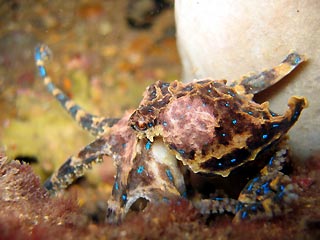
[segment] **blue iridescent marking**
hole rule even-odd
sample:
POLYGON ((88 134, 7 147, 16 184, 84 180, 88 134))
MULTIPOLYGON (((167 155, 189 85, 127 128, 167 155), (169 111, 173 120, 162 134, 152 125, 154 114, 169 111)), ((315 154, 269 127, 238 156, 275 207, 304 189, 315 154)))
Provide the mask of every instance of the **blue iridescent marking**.
POLYGON ((257 210, 257 206, 256 205, 252 205, 251 208, 252 211, 256 211, 257 210))
POLYGON ((297 119, 300 112, 299 111, 295 111, 294 115, 293 115, 292 119, 295 120, 297 119))
POLYGON ((50 82, 46 85, 47 87, 47 89, 51 94, 55 88, 54 84, 50 82))
POLYGON ((299 64, 301 62, 301 58, 298 56, 297 56, 294 62, 296 63, 294 64, 299 64))
POLYGON ((259 177, 257 177, 253 179, 247 188, 248 191, 251 191, 253 187, 254 183, 256 183, 259 179, 259 177))
POLYGON ((224 137, 228 134, 225 133, 220 134, 224 137))
POLYGON ((214 200, 219 201, 223 201, 225 199, 221 197, 215 197, 214 200))
POLYGON ((248 214, 247 213, 245 210, 241 215, 241 218, 244 219, 246 218, 248 214))
POLYGON ((249 115, 253 115, 253 112, 249 111, 247 112, 249 115))
POLYGON ((267 134, 263 134, 262 137, 263 139, 267 139, 268 135, 267 134))
POLYGON ((69 110, 69 111, 74 118, 76 114, 80 108, 79 106, 76 105, 72 106, 69 110))
POLYGON ((274 157, 271 157, 268 163, 269 166, 270 164, 270 167, 273 163, 274 157))
POLYGON ((237 120, 235 119, 234 120, 233 118, 232 123, 234 126, 237 122, 237 120))
POLYGON ((229 161, 233 163, 236 162, 236 159, 234 158, 229 161))
POLYGON ((253 187, 254 183, 252 181, 252 184, 251 182, 247 188, 248 191, 251 191, 253 187))
POLYGON ((145 146, 146 150, 150 150, 151 146, 151 142, 148 140, 145 146))
POLYGON ((233 97, 235 96, 235 94, 229 90, 227 93, 233 97))
POLYGON ((126 148, 126 145, 128 144, 124 143, 122 145, 123 148, 126 148))
POLYGON ((164 121, 162 124, 163 126, 167 126, 167 122, 164 121))
POLYGON ((142 165, 138 167, 137 172, 139 174, 141 174, 144 170, 144 165, 143 167, 142 165))
POLYGON ((235 211, 236 212, 240 211, 243 207, 243 205, 240 201, 236 206, 235 211))
POLYGON ((38 66, 38 69, 41 77, 43 78, 47 76, 46 70, 44 66, 38 66))
POLYGON ((148 123, 148 127, 153 127, 153 124, 152 123, 148 123))
POLYGON ((225 106, 228 107, 231 105, 227 102, 226 104, 225 102, 225 106))
POLYGON ((262 186, 261 186, 264 192, 264 194, 268 193, 270 190, 269 186, 269 182, 264 183, 262 186))
POLYGON ((168 203, 170 202, 169 199, 170 198, 164 197, 163 196, 163 200, 162 198, 163 202, 168 203))
POLYGON ((39 48, 36 48, 35 56, 35 60, 37 61, 42 60, 40 50, 39 48))
POLYGON ((259 179, 259 177, 255 177, 252 181, 253 182, 257 182, 259 179))
POLYGON ((173 176, 170 170, 168 169, 165 170, 167 176, 172 183, 174 180, 173 176))
POLYGON ((67 99, 65 95, 61 93, 60 92, 57 96, 56 94, 56 98, 61 102, 68 100, 67 99))
POLYGON ((283 185, 280 185, 280 189, 282 192, 285 188, 283 185))
POLYGON ((285 193, 283 190, 282 192, 281 192, 276 196, 280 199, 283 198, 283 197, 285 193))
POLYGON ((180 195, 184 198, 187 198, 187 192, 185 191, 180 195))
POLYGON ((205 107, 206 107, 206 103, 203 103, 202 106, 205 107))
POLYGON ((222 165, 221 161, 220 163, 219 161, 218 166, 221 167, 222 165))
POLYGON ((180 149, 177 151, 181 154, 184 154, 186 152, 182 149, 180 149))
POLYGON ((119 190, 119 186, 118 181, 117 183, 116 181, 114 186, 116 190, 119 190))
POLYGON ((211 89, 210 89, 207 90, 209 94, 211 91, 211 89))
POLYGON ((127 195, 126 194, 122 194, 122 196, 121 197, 124 202, 128 201, 127 200, 127 195))
POLYGON ((278 124, 273 124, 272 127, 275 128, 281 126, 278 124))

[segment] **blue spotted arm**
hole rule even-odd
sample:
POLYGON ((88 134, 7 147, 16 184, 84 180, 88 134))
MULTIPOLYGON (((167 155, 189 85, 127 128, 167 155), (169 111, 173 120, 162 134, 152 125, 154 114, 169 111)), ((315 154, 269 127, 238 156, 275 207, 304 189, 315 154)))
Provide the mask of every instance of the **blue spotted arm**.
POLYGON ((260 92, 273 85, 282 79, 290 73, 304 61, 307 60, 303 56, 295 52, 291 52, 291 53, 287 55, 285 59, 277 66, 273 68, 263 71, 258 74, 250 74, 249 76, 245 76, 238 80, 232 82, 231 86, 235 88, 238 93, 243 94, 255 94, 260 92))
POLYGON ((52 193, 54 193, 60 190, 68 187, 74 181, 78 178, 84 175, 85 171, 86 170, 91 168, 92 164, 102 162, 103 155, 107 155, 111 156, 112 152, 111 152, 106 138, 100 137, 85 147, 76 155, 69 157, 64 163, 44 184, 45 188, 52 193))
POLYGON ((270 218, 281 214, 289 209, 290 203, 294 202, 298 197, 296 193, 298 189, 292 182, 289 176, 285 175, 281 171, 287 159, 288 150, 285 145, 285 143, 281 143, 281 149, 276 152, 275 156, 271 157, 268 163, 260 172, 259 176, 249 181, 245 187, 241 192, 237 200, 228 198, 217 198, 200 200, 194 201, 194 206, 203 214, 215 214, 227 212, 235 214, 233 222, 239 222, 243 220, 252 219, 270 218))
POLYGON ((128 140, 128 144, 137 144, 138 148, 129 148, 127 154, 119 156, 120 157, 116 161, 117 172, 112 192, 112 195, 108 202, 107 219, 108 223, 117 223, 121 221, 132 207, 139 206, 143 202, 149 202, 156 203, 167 202, 171 200, 185 198, 186 190, 183 176, 179 169, 174 155, 167 151, 161 141, 156 141, 152 143, 145 139, 137 141, 134 136, 131 143, 128 140), (131 151, 134 149, 141 149, 138 151, 131 151))
POLYGON ((290 177, 281 172, 288 159, 288 151, 286 141, 283 141, 280 145, 278 150, 273 157, 271 157, 267 165, 260 171, 260 175, 249 182, 240 194, 238 199, 240 203, 237 207, 237 212, 233 222, 238 222, 244 219, 249 219, 270 218, 281 214, 289 210, 290 210, 290 204, 298 198, 297 192, 299 187, 292 183, 290 177))
POLYGON ((39 74, 47 88, 47 89, 58 101, 67 111, 80 125, 84 129, 90 132, 93 136, 101 135, 105 134, 109 129, 112 126, 119 120, 115 118, 111 118, 99 117, 91 114, 82 109, 82 108, 67 97, 67 95, 58 88, 55 85, 48 74, 45 65, 45 61, 51 56, 50 49, 45 45, 41 45, 36 47, 35 52, 35 62, 38 69, 39 74))

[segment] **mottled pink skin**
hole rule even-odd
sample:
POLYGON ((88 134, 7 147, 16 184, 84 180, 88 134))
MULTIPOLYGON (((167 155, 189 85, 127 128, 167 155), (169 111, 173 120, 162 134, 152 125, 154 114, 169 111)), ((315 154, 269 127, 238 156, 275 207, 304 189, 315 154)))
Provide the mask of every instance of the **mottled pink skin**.
POLYGON ((162 116, 164 124, 163 131, 163 137, 166 142, 174 143, 179 148, 186 150, 202 149, 204 145, 210 144, 215 136, 215 128, 218 124, 211 108, 207 105, 198 97, 194 96, 193 97, 185 96, 172 101, 166 108, 162 116))

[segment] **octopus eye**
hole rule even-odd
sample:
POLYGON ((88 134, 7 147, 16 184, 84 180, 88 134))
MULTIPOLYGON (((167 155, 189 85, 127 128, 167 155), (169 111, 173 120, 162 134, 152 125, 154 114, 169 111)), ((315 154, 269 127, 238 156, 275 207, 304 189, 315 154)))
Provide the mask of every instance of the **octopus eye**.
POLYGON ((143 121, 139 120, 136 122, 137 123, 133 125, 134 129, 139 131, 143 131, 147 129, 147 124, 143 121))

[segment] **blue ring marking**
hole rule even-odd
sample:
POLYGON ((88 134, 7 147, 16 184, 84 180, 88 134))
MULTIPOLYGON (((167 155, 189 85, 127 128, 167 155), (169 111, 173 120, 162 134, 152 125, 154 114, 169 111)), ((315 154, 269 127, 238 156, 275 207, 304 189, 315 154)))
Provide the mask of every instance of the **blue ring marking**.
POLYGON ((280 185, 280 189, 282 192, 285 188, 284 185, 280 185))
POLYGON ((184 198, 187 198, 187 192, 185 191, 180 195, 184 198))
POLYGON ((230 105, 229 102, 225 103, 226 108, 227 107, 231 106, 230 105))
POLYGON ((246 112, 250 115, 253 115, 253 112, 251 111, 246 112))
POLYGON ((292 120, 296 120, 298 117, 300 113, 299 111, 295 111, 294 116, 293 114, 292 120))
POLYGON ((167 122, 164 121, 162 124, 163 126, 167 126, 167 122))
POLYGON ((168 169, 165 170, 165 171, 168 178, 172 183, 174 180, 174 178, 170 170, 168 169))
POLYGON ((223 165, 220 161, 218 164, 219 167, 222 167, 223 165))
POLYGON ((235 119, 234 120, 233 118, 232 123, 234 126, 237 122, 237 120, 235 119))
POLYGON ((232 163, 233 163, 237 161, 237 160, 238 159, 234 158, 229 161, 232 163))
POLYGON ((252 205, 251 208, 252 211, 257 211, 257 206, 256 205, 252 205))
POLYGON ((233 97, 235 96, 235 94, 229 90, 227 93, 233 97))
POLYGON ((263 189, 264 194, 268 193, 270 190, 269 186, 269 182, 264 183, 262 186, 261 184, 261 188, 263 189))
POLYGON ((138 167, 137 172, 139 174, 141 174, 144 170, 144 165, 143 167, 142 165, 138 167))
POLYGON ((67 97, 62 93, 60 93, 56 95, 56 98, 61 102, 63 102, 67 101, 67 97))
POLYGON ((221 136, 225 137, 227 134, 226 133, 222 133, 221 136))
POLYGON ((267 139, 268 137, 268 135, 267 134, 263 134, 262 137, 263 139, 267 139))
POLYGON ((41 53, 39 47, 37 47, 35 53, 35 55, 34 56, 36 61, 38 61, 42 60, 41 53))
POLYGON ((38 66, 39 73, 42 78, 43 78, 47 76, 46 70, 44 66, 40 65, 41 66, 38 66))
POLYGON ((251 191, 253 187, 254 183, 256 183, 259 179, 259 177, 255 177, 251 182, 247 188, 248 191, 251 191))
POLYGON ((278 124, 273 124, 272 127, 275 128, 281 126, 278 124))
POLYGON ((268 164, 269 165, 271 166, 273 163, 274 157, 272 156, 269 161, 268 164))
POLYGON ((121 198, 125 203, 127 200, 127 195, 126 194, 122 194, 121 198))
POLYGON ((259 179, 259 177, 255 177, 252 181, 253 182, 257 182, 259 179))
POLYGON ((147 150, 150 150, 151 146, 151 141, 150 143, 149 139, 145 145, 145 149, 147 150))
POLYGON ((79 106, 76 105, 72 106, 69 110, 70 113, 74 118, 80 108, 79 106))
POLYGON ((153 127, 153 123, 148 123, 148 125, 147 123, 148 127, 153 127))
POLYGON ((248 214, 245 210, 243 213, 242 211, 241 218, 243 219, 247 218, 248 214))
POLYGON ((301 62, 301 58, 298 56, 297 56, 294 61, 295 64, 299 64, 301 62))
POLYGON ((223 201, 225 199, 221 197, 216 197, 212 200, 221 201, 223 201))
POLYGON ((50 82, 46 85, 48 91, 51 93, 52 93, 55 88, 54 84, 50 82))
POLYGON ((162 202, 169 203, 170 202, 169 198, 165 197, 164 196, 162 200, 164 201, 162 202))
POLYGON ((181 154, 184 154, 186 152, 182 149, 181 149, 177 151, 181 154))
POLYGON ((253 187, 254 183, 252 181, 252 184, 251 182, 247 188, 248 191, 251 191, 253 187))
POLYGON ((285 193, 283 190, 282 192, 281 192, 277 195, 278 199, 284 198, 283 197, 285 193))
POLYGON ((115 190, 119 190, 119 186, 118 182, 114 182, 116 183, 114 184, 115 190))
POLYGON ((240 202, 236 205, 235 210, 236 213, 239 211, 243 208, 243 204, 240 202))

